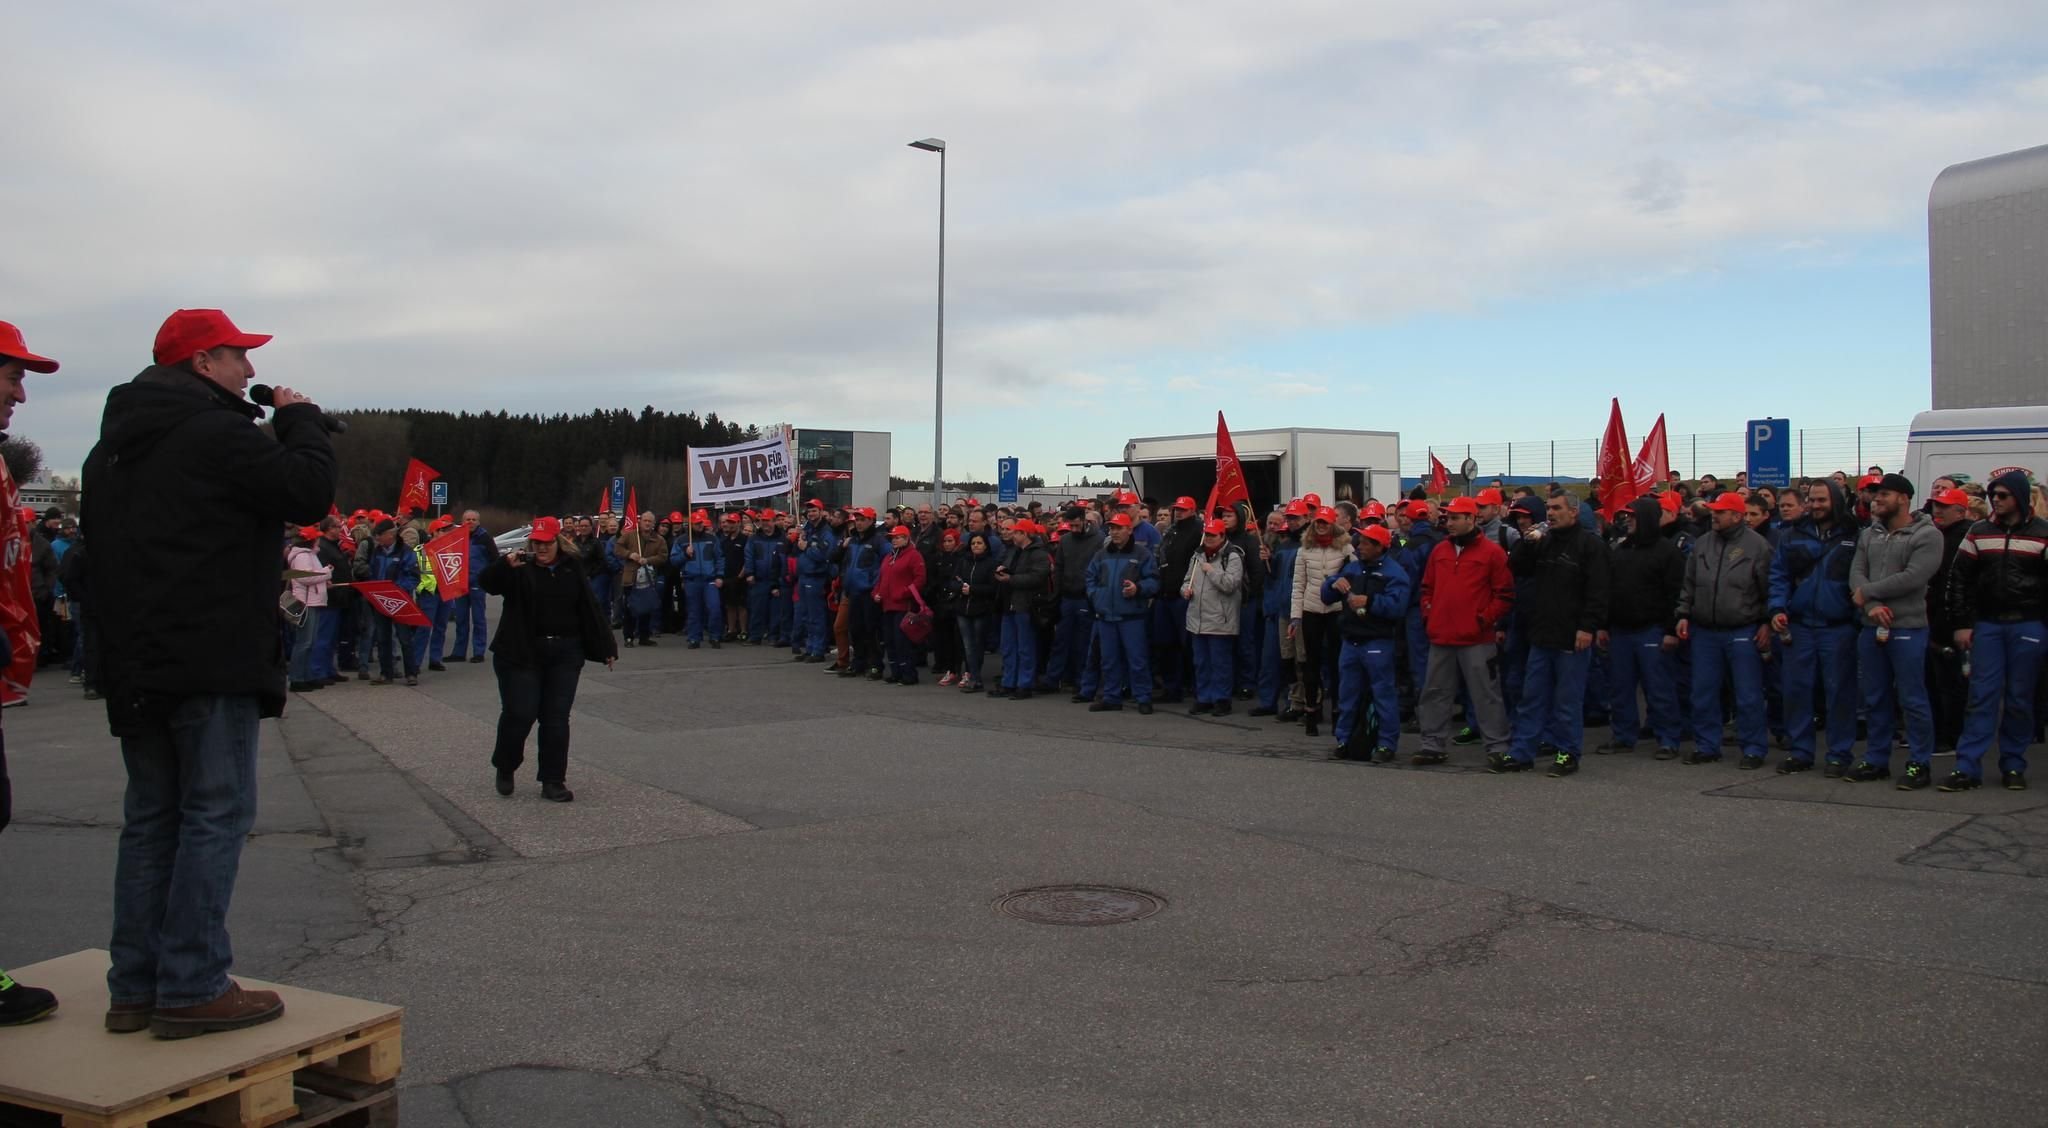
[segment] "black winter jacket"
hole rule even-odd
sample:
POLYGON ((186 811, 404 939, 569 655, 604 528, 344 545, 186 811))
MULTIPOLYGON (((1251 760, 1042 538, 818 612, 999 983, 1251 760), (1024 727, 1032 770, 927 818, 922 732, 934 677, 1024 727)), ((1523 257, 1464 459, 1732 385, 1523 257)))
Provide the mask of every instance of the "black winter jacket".
POLYGON ((1510 554, 1510 568, 1518 580, 1516 600, 1531 645, 1552 649, 1573 649, 1577 632, 1595 632, 1607 626, 1610 592, 1610 565, 1607 546, 1593 533, 1574 523, 1533 539, 1525 534, 1510 554))
POLYGON ((1063 535, 1058 544, 1053 547, 1059 592, 1063 598, 1087 599, 1086 579, 1089 564, 1105 543, 1102 535, 1083 528, 1071 530, 1063 535))
POLYGON ((1633 531, 1610 550, 1610 601, 1607 626, 1612 630, 1632 630, 1655 626, 1670 634, 1675 632, 1677 602, 1684 582, 1685 556, 1672 537, 1663 536, 1657 524, 1660 510, 1655 499, 1638 499, 1630 507, 1636 521, 1633 531))
POLYGON ((88 528, 149 531, 116 551, 91 556, 87 576, 95 599, 87 605, 101 632, 103 691, 115 735, 137 735, 160 723, 178 699, 193 695, 256 695, 264 716, 280 715, 285 698, 285 658, 277 625, 283 580, 278 548, 282 524, 312 524, 328 514, 336 489, 336 462, 317 407, 302 403, 275 412, 274 438, 254 425, 262 410, 185 369, 151 366, 107 394, 100 439, 85 461, 81 518, 88 528))
POLYGON ((1171 524, 1164 532, 1158 550, 1161 595, 1177 597, 1183 585, 1191 559, 1200 548, 1201 538, 1201 521, 1194 516, 1171 524))
MULTIPOLYGON (((540 634, 533 607, 550 570, 533 561, 515 569, 502 555, 480 573, 475 582, 482 591, 504 597, 500 621, 489 649, 508 666, 531 667, 540 651, 540 634)), ((564 584, 574 595, 580 643, 586 660, 601 662, 617 656, 616 643, 604 611, 599 608, 592 588, 582 577, 577 560, 558 558, 557 569, 567 569, 573 582, 564 584)))

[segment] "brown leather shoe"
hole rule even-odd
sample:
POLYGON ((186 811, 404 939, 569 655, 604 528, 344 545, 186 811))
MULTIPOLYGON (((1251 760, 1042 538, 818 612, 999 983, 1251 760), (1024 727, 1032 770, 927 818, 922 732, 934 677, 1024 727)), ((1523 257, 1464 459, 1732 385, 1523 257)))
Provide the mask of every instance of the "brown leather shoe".
POLYGON ((185 1008, 156 1008, 149 1029, 158 1038, 172 1039, 251 1027, 282 1017, 284 1005, 276 992, 244 990, 231 979, 228 989, 220 996, 208 1003, 185 1008))
POLYGON ((130 1033, 149 1029, 155 1008, 152 1003, 137 1004, 111 1004, 104 1018, 104 1028, 111 1033, 130 1033))

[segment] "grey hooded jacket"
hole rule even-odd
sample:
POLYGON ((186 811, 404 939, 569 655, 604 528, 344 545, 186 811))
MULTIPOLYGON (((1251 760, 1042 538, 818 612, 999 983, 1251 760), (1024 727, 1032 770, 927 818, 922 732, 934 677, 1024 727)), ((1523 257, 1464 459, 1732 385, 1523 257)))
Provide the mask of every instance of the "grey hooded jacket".
POLYGON ((1925 512, 1915 512, 1907 525, 1895 532, 1876 522, 1864 529, 1859 538, 1852 563, 1849 584, 1852 592, 1861 591, 1867 601, 1858 617, 1867 624, 1871 607, 1882 604, 1892 610, 1892 627, 1922 630, 1929 626, 1927 588, 1943 559, 1944 537, 1925 512))
POLYGON ((1676 616, 1702 628, 1754 627, 1766 619, 1772 551, 1767 541, 1752 529, 1739 525, 1728 533, 1712 530, 1696 542, 1687 561, 1686 573, 1676 616))

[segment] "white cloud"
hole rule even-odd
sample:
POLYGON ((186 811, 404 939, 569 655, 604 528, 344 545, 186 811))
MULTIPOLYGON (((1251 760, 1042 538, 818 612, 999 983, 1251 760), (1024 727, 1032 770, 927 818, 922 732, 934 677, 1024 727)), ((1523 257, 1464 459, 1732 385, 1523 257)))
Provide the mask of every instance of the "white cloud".
MULTIPOLYGON (((139 368, 158 319, 174 305, 219 305, 277 338, 258 366, 337 405, 574 410, 646 402, 762 421, 804 415, 899 430, 905 452, 930 414, 937 159, 903 144, 928 133, 949 139, 947 404, 964 425, 1132 384, 1158 358, 1252 337, 1376 323, 1597 285, 1707 270, 1742 248, 1840 244, 1919 229, 1928 181, 1945 164, 2038 142, 2048 111, 2048 17, 2033 3, 1994 2, 1944 8, 1870 3, 1584 4, 1534 17, 1527 3, 1152 2, 992 9, 919 0, 702 6, 617 1, 579 10, 528 2, 282 6, 223 1, 104 17, 93 5, 29 5, 13 13, 9 39, 38 45, 10 61, 9 149, 0 205, 13 220, 0 285, 31 343, 67 360, 63 373, 34 380, 19 423, 64 468, 81 461, 105 386, 139 368)), ((1321 395, 1329 380, 1265 375, 1270 397, 1321 395)), ((1182 375, 1169 391, 1210 390, 1182 375)))

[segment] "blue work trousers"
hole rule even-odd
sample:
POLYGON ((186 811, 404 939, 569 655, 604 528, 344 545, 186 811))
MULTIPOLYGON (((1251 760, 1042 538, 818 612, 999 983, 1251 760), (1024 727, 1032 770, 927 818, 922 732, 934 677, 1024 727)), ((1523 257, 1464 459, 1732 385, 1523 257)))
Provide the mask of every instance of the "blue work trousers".
POLYGON ((1896 718, 1903 717, 1908 746, 1908 763, 1929 766, 1934 748, 1934 721, 1926 673, 1929 632, 1926 628, 1891 628, 1887 642, 1878 642, 1875 627, 1864 627, 1859 631, 1857 668, 1867 717, 1867 742, 1864 758, 1875 766, 1888 768, 1894 740, 1896 718))
MULTIPOLYGON (((797 612, 799 621, 796 644, 802 652, 814 657, 822 657, 831 643, 831 629, 828 601, 829 580, 821 578, 801 578, 798 582, 797 612)), ((684 585, 686 612, 690 605, 689 582, 684 585)))
POLYGON ((1661 648, 1665 632, 1659 626, 1610 631, 1609 662, 1612 738, 1617 743, 1632 745, 1638 741, 1646 727, 1661 748, 1677 748, 1682 738, 1681 716, 1674 685, 1673 656, 1661 648), (1637 690, 1647 707, 1647 723, 1643 718, 1637 690))
MULTIPOLYGON (((721 589, 708 580, 686 579, 684 585, 686 614, 685 633, 686 640, 693 644, 701 643, 707 635, 714 640, 721 639, 724 632, 724 620, 721 589)), ((813 653, 823 653, 821 648, 813 653)))
POLYGON ((1345 641, 1340 648, 1338 694, 1335 711, 1335 740, 1340 747, 1349 741, 1367 703, 1375 709, 1379 725, 1376 749, 1396 751, 1400 729, 1396 680, 1397 643, 1392 639, 1375 639, 1368 641, 1345 641))
POLYGON ((450 616, 454 629, 452 656, 459 658, 467 656, 481 658, 486 652, 488 641, 488 595, 481 590, 473 589, 452 602, 450 616))
POLYGON ((1010 611, 1002 614, 1000 644, 1002 663, 1000 686, 1007 690, 1031 689, 1036 655, 1036 632, 1030 611, 1010 611))
POLYGON ((1996 734, 1999 747, 2001 772, 2027 770, 2026 751, 2032 736, 2036 680, 2048 632, 2040 621, 2009 623, 1979 621, 1973 629, 1966 719, 1957 749, 1957 770, 1974 778, 1981 778, 1981 761, 1996 734))
POLYGON ((1233 686, 1240 694, 1251 695, 1257 690, 1262 652, 1261 641, 1267 622, 1262 608, 1254 598, 1247 596, 1241 606, 1239 628, 1233 655, 1233 686))
POLYGON ((1826 715, 1827 761, 1846 764, 1852 759, 1857 724, 1856 627, 1850 624, 1816 626, 1793 623, 1791 642, 1782 664, 1784 720, 1791 758, 1811 763, 1816 757, 1816 676, 1826 715))
POLYGON ((1721 699, 1724 682, 1732 684, 1735 698, 1735 728, 1742 756, 1766 757, 1768 733, 1764 709, 1762 657, 1755 645, 1756 626, 1724 628, 1694 627, 1690 631, 1692 650, 1692 718, 1695 736, 1695 756, 1705 759, 1718 759, 1722 753, 1723 728, 1721 699))
POLYGON ((1585 684, 1591 656, 1590 650, 1563 649, 1531 645, 1528 650, 1523 683, 1514 718, 1510 755, 1524 762, 1533 762, 1540 745, 1549 744, 1558 753, 1577 756, 1583 745, 1585 684))
POLYGON ((1050 651, 1046 662, 1045 679, 1056 685, 1062 683, 1080 684, 1082 678, 1092 633, 1093 613, 1086 597, 1068 596, 1061 599, 1050 651))
POLYGON ((1096 631, 1101 667, 1101 700, 1110 704, 1119 704, 1127 694, 1140 703, 1150 703, 1152 682, 1147 624, 1143 619, 1131 618, 1118 621, 1097 621, 1096 631))
POLYGON ((1195 677, 1194 691, 1197 702, 1217 703, 1229 701, 1233 686, 1233 665, 1237 635, 1201 635, 1192 635, 1195 677))

